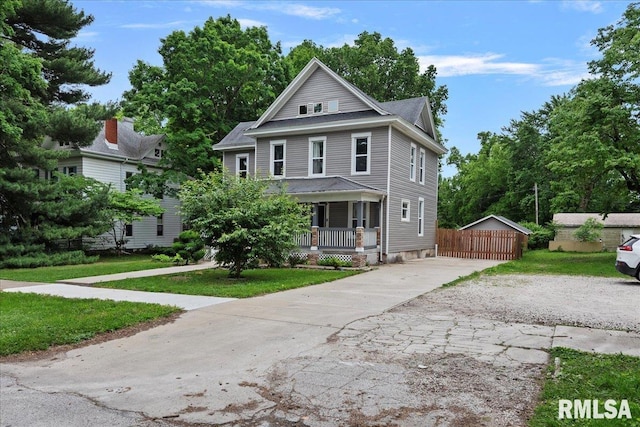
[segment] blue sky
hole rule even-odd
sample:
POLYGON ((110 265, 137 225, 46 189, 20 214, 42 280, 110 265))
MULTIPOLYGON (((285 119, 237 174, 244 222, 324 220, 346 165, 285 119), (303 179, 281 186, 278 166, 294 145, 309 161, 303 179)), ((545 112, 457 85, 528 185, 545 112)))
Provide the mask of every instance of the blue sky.
MULTIPOLYGON (((96 101, 120 100, 123 92, 129 88, 128 73, 138 59, 157 65, 163 65, 158 50, 161 39, 176 30, 189 31, 211 17, 215 18, 229 14, 244 26, 266 26, 272 42, 281 42, 284 54, 307 38, 324 47, 351 44, 362 31, 379 33, 394 40, 399 50, 410 47, 419 59, 421 66, 435 65, 438 71, 437 83, 449 88, 448 111, 442 131, 446 147, 458 147, 463 154, 479 152, 477 133, 485 131, 498 132, 512 120, 520 117, 521 112, 538 110, 551 96, 565 93, 587 75, 587 61, 598 57, 598 51, 589 44, 599 28, 617 23, 631 1, 602 1, 352 1, 237 1, 225 0, 193 1, 147 1, 71 0, 73 6, 95 16, 95 22, 81 31, 75 43, 95 49, 95 66, 114 74, 109 85, 91 89, 96 101)), ((456 170, 446 166, 443 171, 445 177, 454 174, 456 170)))

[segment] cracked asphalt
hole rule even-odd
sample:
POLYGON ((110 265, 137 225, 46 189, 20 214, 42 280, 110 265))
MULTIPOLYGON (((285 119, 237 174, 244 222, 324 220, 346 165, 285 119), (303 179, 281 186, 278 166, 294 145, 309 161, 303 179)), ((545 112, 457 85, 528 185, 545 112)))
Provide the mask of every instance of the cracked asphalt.
MULTIPOLYGON (((486 276, 448 288, 437 288, 458 275, 457 267, 466 260, 439 259, 435 261, 423 260, 390 267, 328 284, 256 299, 228 303, 187 313, 173 325, 167 325, 124 339, 72 351, 50 360, 2 366, 2 426, 99 425, 163 426, 172 425, 291 426, 524 426, 535 405, 552 346, 564 346, 590 351, 640 355, 640 286, 630 280, 555 276, 486 276), (433 278, 436 269, 441 272, 451 268, 450 274, 433 278), (43 408, 52 408, 48 419, 42 417, 43 408), (83 417, 96 422, 82 423, 83 417)), ((470 262, 464 267, 472 271, 484 264, 470 262)))

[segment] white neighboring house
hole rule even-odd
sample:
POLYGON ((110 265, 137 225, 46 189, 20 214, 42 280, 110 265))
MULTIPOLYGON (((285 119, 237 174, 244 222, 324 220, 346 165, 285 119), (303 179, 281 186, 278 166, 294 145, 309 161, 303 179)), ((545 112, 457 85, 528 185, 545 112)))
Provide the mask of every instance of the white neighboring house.
MULTIPOLYGON (((104 126, 91 145, 82 147, 61 143, 47 139, 44 144, 45 148, 69 151, 69 158, 59 159, 57 172, 69 175, 80 174, 110 185, 116 190, 126 191, 125 179, 139 172, 137 166, 142 163, 152 172, 161 170, 158 164, 166 148, 165 135, 143 135, 134 131, 132 119, 126 118, 120 121, 113 119, 105 121, 104 126)), ((141 249, 152 245, 164 247, 170 246, 182 230, 182 222, 178 211, 179 201, 175 198, 164 196, 160 201, 160 205, 166 210, 160 217, 147 217, 126 226, 126 249, 141 249)), ((107 233, 94 240, 91 249, 106 249, 114 247, 113 236, 107 233)), ((50 171, 39 171, 40 177, 45 179, 50 178, 50 171)))

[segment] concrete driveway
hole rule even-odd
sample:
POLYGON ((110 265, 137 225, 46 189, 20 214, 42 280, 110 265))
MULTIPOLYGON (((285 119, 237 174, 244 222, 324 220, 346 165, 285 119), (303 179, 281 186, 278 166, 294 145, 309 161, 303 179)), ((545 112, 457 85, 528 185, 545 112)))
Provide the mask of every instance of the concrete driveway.
MULTIPOLYGON (((187 312, 175 322, 125 338, 74 350, 51 359, 17 364, 2 364, 2 374, 17 378, 17 384, 5 378, 2 394, 2 422, 12 419, 19 425, 36 425, 39 418, 26 393, 10 393, 21 387, 27 390, 49 394, 81 396, 95 403, 98 407, 143 414, 154 419, 186 419, 194 422, 231 421, 234 415, 222 409, 258 398, 257 390, 245 384, 260 383, 270 367, 283 359, 300 356, 325 343, 329 337, 350 322, 377 314, 462 276, 496 265, 495 261, 464 260, 449 258, 430 258, 397 265, 384 266, 376 270, 333 282, 250 299, 232 301, 187 312), (194 400, 207 401, 206 410, 194 410, 194 400)), ((54 411, 48 413, 47 425, 67 425, 67 411, 60 412, 58 420, 54 411)), ((128 415, 123 421, 125 426, 130 420, 128 415)))
MULTIPOLYGON (((565 346, 570 333, 582 339, 583 328, 557 328, 553 326, 514 323, 522 312, 513 312, 513 319, 473 314, 476 303, 494 301, 506 291, 485 292, 490 283, 469 294, 466 286, 452 288, 455 292, 432 292, 419 300, 412 300, 460 276, 498 264, 492 261, 431 258, 386 267, 331 283, 201 308, 183 314, 176 322, 121 339, 70 351, 51 359, 2 366, 2 425, 65 426, 88 425, 85 418, 90 415, 94 425, 160 426, 193 423, 205 425, 274 426, 394 425, 439 426, 465 420, 475 425, 521 425, 538 393, 539 379, 547 363, 547 349, 560 339, 565 346), (458 313, 453 308, 464 304, 470 311, 458 313), (487 398, 496 409, 491 413, 487 398)), ((606 331, 596 339, 604 340, 614 352, 621 348, 637 348, 640 338, 637 333, 615 334, 606 331)), ((503 300, 499 306, 509 305, 514 300, 503 300)), ((640 291, 626 296, 640 298, 640 291)), ((515 287, 508 281, 504 289, 515 287)), ((536 289, 534 277, 530 288, 536 289)))

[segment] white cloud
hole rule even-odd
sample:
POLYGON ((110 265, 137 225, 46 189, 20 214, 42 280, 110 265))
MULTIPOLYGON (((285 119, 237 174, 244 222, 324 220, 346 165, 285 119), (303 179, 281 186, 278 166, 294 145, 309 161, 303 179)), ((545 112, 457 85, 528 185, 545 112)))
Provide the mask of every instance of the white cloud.
POLYGON ((438 71, 438 75, 444 77, 458 76, 474 74, 531 74, 535 72, 538 67, 534 64, 510 62, 498 62, 504 55, 489 53, 464 56, 462 55, 433 55, 419 56, 418 59, 422 69, 426 69, 430 65, 435 65, 438 71))
POLYGON ((75 39, 82 40, 92 40, 96 38, 99 34, 99 32, 93 31, 80 31, 75 38, 75 39))
POLYGON ((602 3, 600 1, 588 0, 564 0, 562 3, 562 7, 566 9, 571 9, 582 12, 587 12, 597 14, 603 11, 602 3))
POLYGON ((267 26, 267 24, 263 22, 255 20, 249 19, 245 19, 241 18, 237 20, 240 24, 242 28, 254 27, 258 27, 267 26))
POLYGON ((290 3, 274 3, 264 5, 258 4, 260 8, 276 11, 279 11, 285 14, 310 19, 320 20, 329 18, 340 13, 342 11, 338 8, 328 7, 316 7, 290 3))
POLYGON ((575 85, 588 76, 585 64, 551 58, 545 59, 541 64, 503 61, 504 55, 492 53, 464 55, 426 55, 417 57, 423 71, 430 65, 436 66, 438 77, 453 77, 469 75, 509 75, 520 76, 532 79, 545 86, 556 86, 575 85))

